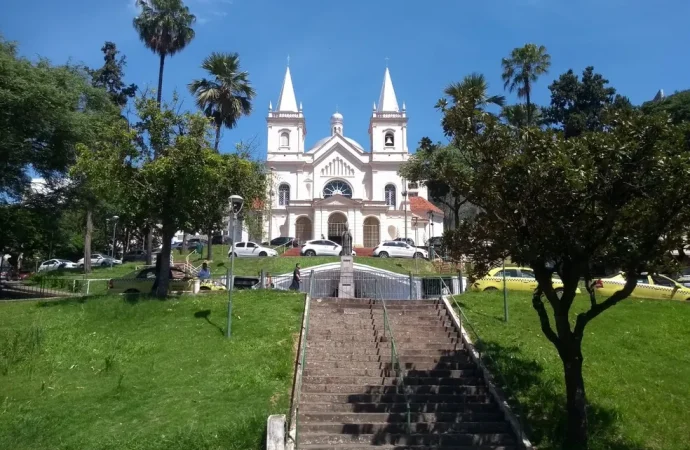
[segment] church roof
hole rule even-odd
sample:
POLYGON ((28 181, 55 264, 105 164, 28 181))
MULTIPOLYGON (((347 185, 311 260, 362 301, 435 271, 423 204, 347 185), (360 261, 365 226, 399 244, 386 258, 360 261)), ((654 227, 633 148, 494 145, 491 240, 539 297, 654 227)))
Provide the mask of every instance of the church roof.
POLYGON ((423 218, 427 218, 428 211, 431 211, 435 214, 443 215, 443 212, 437 207, 423 197, 415 196, 417 197, 409 197, 410 209, 412 213, 418 216, 423 218))
POLYGON ((288 65, 285 75, 283 84, 278 102, 276 111, 281 112, 298 112, 297 104, 289 67, 288 65))
MULTIPOLYGON (((327 141, 331 139, 332 136, 328 136, 321 139, 314 144, 307 152, 311 152, 319 148, 324 145, 327 141)), ((365 152, 364 148, 356 141, 353 139, 343 136, 341 137, 344 139, 352 145, 363 152, 365 152)))
POLYGON ((386 68, 383 82, 378 103, 377 112, 399 112, 399 108, 394 88, 392 82, 389 70, 390 69, 386 68))

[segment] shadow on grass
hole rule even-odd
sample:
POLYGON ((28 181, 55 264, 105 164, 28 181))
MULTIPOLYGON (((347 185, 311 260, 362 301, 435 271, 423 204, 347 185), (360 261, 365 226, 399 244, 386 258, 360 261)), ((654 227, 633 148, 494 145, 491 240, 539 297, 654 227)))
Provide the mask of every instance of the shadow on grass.
MULTIPOLYGON (((37 303, 37 307, 49 307, 62 306, 74 304, 83 304, 90 300, 94 301, 98 301, 106 297, 116 297, 117 293, 112 295, 99 295, 80 297, 63 298, 52 300, 42 300, 37 303)), ((166 298, 161 299, 151 294, 135 293, 130 293, 128 294, 121 294, 120 298, 126 303, 134 305, 144 301, 165 301, 172 298, 178 297, 181 295, 170 295, 166 298)))
POLYGON ((226 334, 225 333, 224 329, 210 320, 209 317, 211 313, 211 310, 203 310, 195 312, 194 315, 195 318, 201 318, 205 319, 207 323, 218 329, 221 334, 222 335, 226 334))
MULTIPOLYGON (((566 402, 562 384, 543 378, 543 368, 536 361, 525 358, 520 349, 515 346, 505 347, 495 342, 484 342, 483 350, 490 358, 488 365, 492 372, 501 372, 507 385, 502 388, 511 404, 520 403, 516 412, 522 412, 527 434, 534 445, 544 449, 555 449, 568 448, 564 439, 567 422, 565 404, 566 402)), ((617 423, 621 418, 617 410, 589 403, 588 410, 590 449, 623 450, 647 450, 646 446, 627 440, 621 433, 617 423)))

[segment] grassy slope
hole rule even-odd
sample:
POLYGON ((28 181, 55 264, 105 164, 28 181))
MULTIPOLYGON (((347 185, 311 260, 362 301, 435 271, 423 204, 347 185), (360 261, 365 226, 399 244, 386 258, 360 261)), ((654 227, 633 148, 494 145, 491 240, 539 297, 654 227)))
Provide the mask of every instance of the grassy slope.
POLYGON ((189 297, 166 301, 146 300, 129 304, 121 298, 100 298, 83 302, 51 303, 44 307, 34 302, 0 304, 0 449, 260 449, 267 416, 272 413, 285 413, 288 407, 294 360, 293 340, 299 331, 304 296, 287 293, 245 291, 236 293, 233 312, 233 338, 227 341, 221 332, 225 328, 226 295, 189 297))
MULTIPOLYGON (((584 374, 588 398, 591 404, 589 413, 592 449, 655 449, 690 449, 690 307, 687 303, 626 300, 595 319, 586 328, 583 349, 585 360, 584 374)), ((531 429, 529 436, 540 449, 558 449, 564 423, 564 388, 562 366, 554 347, 543 335, 529 295, 510 292, 509 297, 509 322, 504 324, 502 293, 468 294, 457 298, 471 322, 485 341, 506 379, 511 390, 520 399, 524 413, 528 413, 531 429)), ((585 297, 580 295, 573 308, 579 311, 587 307, 585 297)))

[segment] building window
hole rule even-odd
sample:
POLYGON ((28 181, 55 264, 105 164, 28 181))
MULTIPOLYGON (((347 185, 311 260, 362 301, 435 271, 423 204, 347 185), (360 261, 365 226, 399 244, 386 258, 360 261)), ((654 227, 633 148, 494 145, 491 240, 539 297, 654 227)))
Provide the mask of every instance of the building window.
POLYGON ((386 132, 385 134, 384 141, 384 145, 387 147, 392 147, 395 145, 394 142, 394 133, 392 132, 386 132))
POLYGON ((287 206, 289 205, 290 197, 290 187, 286 184, 281 184, 279 187, 279 206, 287 206))
POLYGON ((395 208, 396 206, 396 189, 394 185, 390 184, 385 187, 385 197, 386 205, 391 206, 395 208))
POLYGON ((282 132, 280 135, 280 147, 289 147, 289 133, 287 132, 282 132))
POLYGON ((341 195, 348 198, 352 198, 352 189, 349 184, 343 181, 339 180, 334 180, 329 182, 324 186, 323 191, 323 197, 326 198, 330 197, 334 195, 341 195))
POLYGON ((409 182, 408 185, 408 189, 418 189, 418 183, 416 182, 409 182))

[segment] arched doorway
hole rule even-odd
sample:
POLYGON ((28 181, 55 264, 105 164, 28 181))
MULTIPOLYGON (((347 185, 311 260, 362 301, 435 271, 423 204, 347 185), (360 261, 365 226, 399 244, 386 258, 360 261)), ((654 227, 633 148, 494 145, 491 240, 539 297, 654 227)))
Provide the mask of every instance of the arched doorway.
POLYGON ((312 239, 312 222, 310 218, 305 216, 301 216, 296 219, 295 226, 295 237, 300 244, 312 239))
POLYGON ((363 244, 365 248, 372 248, 377 246, 380 242, 380 223, 378 219, 374 217, 368 217, 364 219, 363 228, 363 244))
POLYGON ((328 219, 328 232, 327 239, 340 244, 342 243, 342 236, 347 226, 347 218, 344 214, 339 212, 335 212, 330 215, 328 219))

